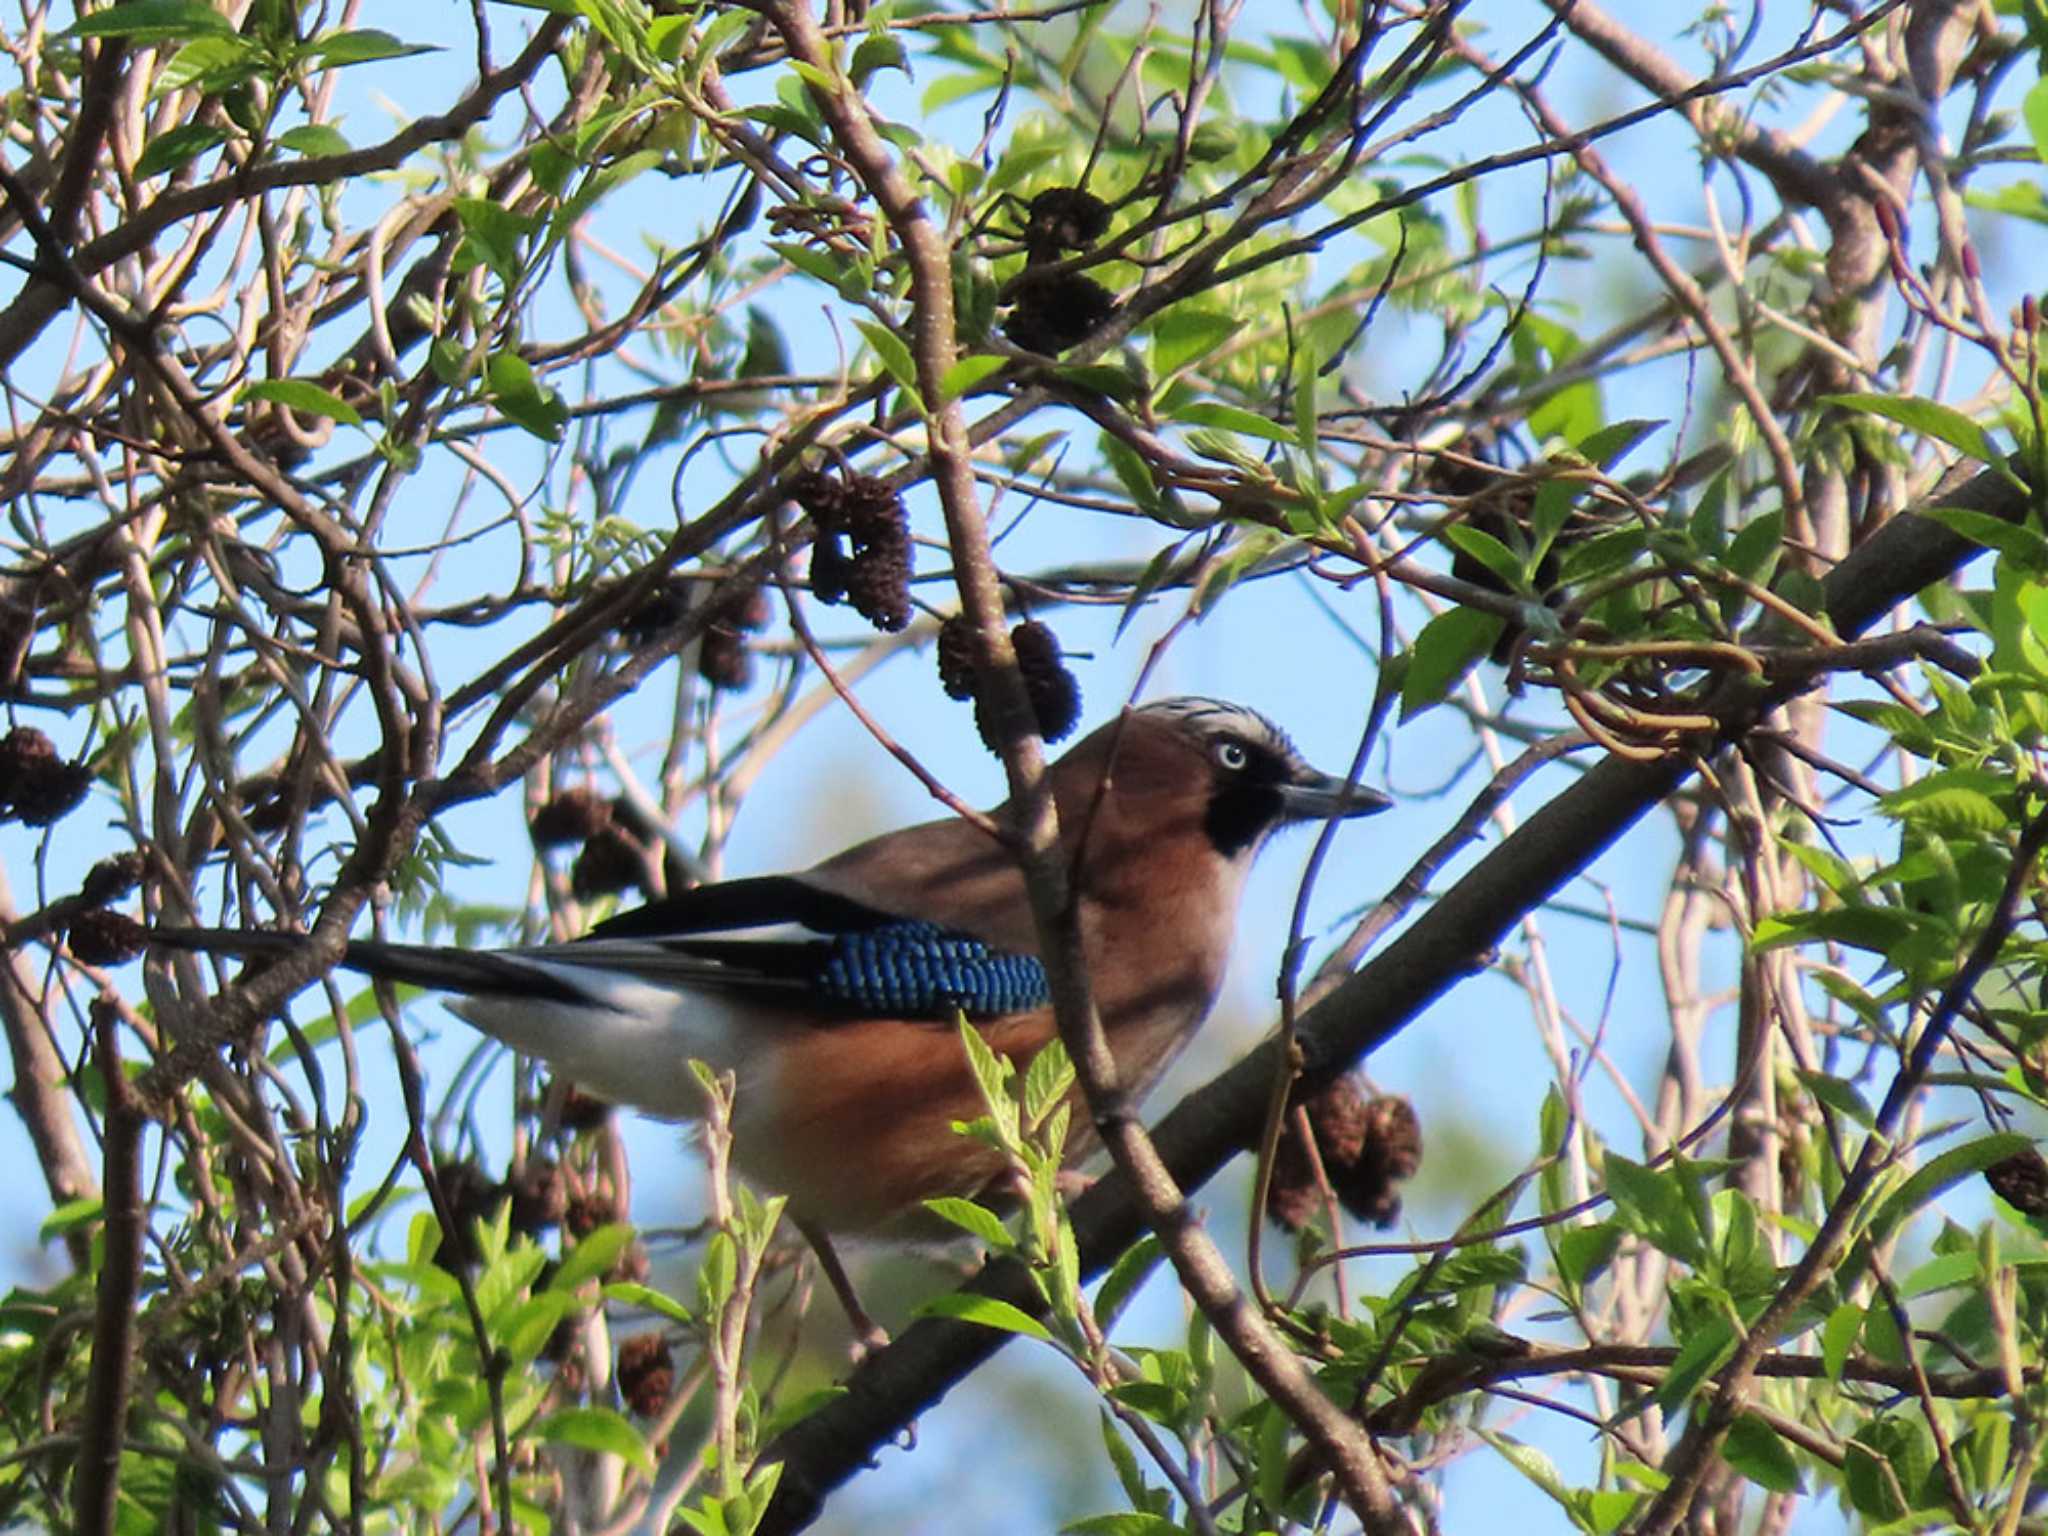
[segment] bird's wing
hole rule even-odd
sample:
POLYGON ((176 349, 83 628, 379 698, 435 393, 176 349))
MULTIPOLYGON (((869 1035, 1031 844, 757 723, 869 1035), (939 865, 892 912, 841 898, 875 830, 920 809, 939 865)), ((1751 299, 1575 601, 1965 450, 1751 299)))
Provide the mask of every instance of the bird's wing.
MULTIPOLYGON (((1035 956, 1004 947, 943 922, 902 916, 797 876, 748 879, 695 888, 610 919, 573 943, 485 951, 365 940, 350 943, 342 964, 368 975, 476 999, 617 1009, 629 994, 642 1007, 649 989, 753 999, 824 1024, 870 1018, 950 1020, 957 1011, 980 1019, 1042 1007, 1049 999, 1043 968, 1035 956)), ((255 931, 189 929, 158 931, 158 943, 206 952, 282 956, 304 944, 302 936, 255 931)))
POLYGON ((650 984, 770 998, 817 1012, 820 1022, 872 1018, 949 1020, 957 1011, 979 1019, 1038 1008, 1050 1001, 1043 967, 1035 956, 998 945, 950 923, 885 910, 800 876, 747 879, 691 890, 609 920, 575 943, 513 953, 546 962, 558 975, 583 970, 628 976, 650 984))

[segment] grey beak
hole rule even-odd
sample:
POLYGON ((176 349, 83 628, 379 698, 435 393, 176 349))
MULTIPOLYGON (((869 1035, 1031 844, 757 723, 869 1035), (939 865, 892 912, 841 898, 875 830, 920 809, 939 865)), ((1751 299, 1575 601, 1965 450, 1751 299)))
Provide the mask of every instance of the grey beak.
POLYGON ((1280 787, 1284 818, 1289 821, 1319 820, 1334 817, 1351 818, 1374 814, 1390 808, 1394 803, 1389 796, 1362 784, 1347 784, 1344 779, 1304 768, 1294 779, 1280 787))

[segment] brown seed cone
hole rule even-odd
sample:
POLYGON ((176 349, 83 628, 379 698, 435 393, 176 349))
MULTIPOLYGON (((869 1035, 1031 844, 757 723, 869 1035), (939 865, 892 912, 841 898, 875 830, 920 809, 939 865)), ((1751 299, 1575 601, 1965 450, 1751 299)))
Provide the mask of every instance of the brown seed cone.
POLYGON ((884 481, 873 476, 853 475, 846 483, 844 495, 844 525, 857 547, 876 544, 893 544, 907 537, 907 514, 899 494, 884 481))
POLYGON ((1033 261, 1088 247, 1106 233, 1112 216, 1110 208, 1103 200, 1077 187, 1054 187, 1039 192, 1030 200, 1023 241, 1033 261))
POLYGON ((955 614, 943 621, 937 634, 936 663, 943 690, 950 698, 963 701, 973 697, 975 690, 975 649, 972 626, 965 614, 955 614))
POLYGON ((850 579, 851 563, 837 535, 825 535, 815 540, 811 548, 810 569, 810 585, 813 596, 819 601, 828 605, 836 605, 846 598, 850 579))
POLYGON ((812 468, 799 471, 791 477, 786 487, 788 496, 826 532, 839 532, 844 525, 846 492, 843 484, 827 471, 812 468))
POLYGON ((506 1182, 503 1191, 511 1197, 511 1223, 514 1230, 532 1235, 561 1224, 566 1214, 568 1203, 567 1184, 559 1167, 551 1158, 532 1156, 506 1182))
POLYGON ((32 726, 19 726, 10 730, 5 737, 0 737, 0 777, 18 771, 23 765, 39 760, 57 760, 58 754, 54 744, 44 732, 32 726))
POLYGON ((91 768, 82 763, 55 763, 36 775, 24 775, 17 783, 13 799, 13 810, 19 821, 32 826, 47 826, 63 818, 84 801, 92 780, 91 768))
POLYGON ((646 1333, 627 1338, 619 1346, 616 1375, 622 1399, 636 1415, 646 1418, 658 1417, 670 1403, 674 1380, 674 1361, 669 1345, 659 1333, 646 1333))
POLYGON ((763 586, 754 586, 732 604, 732 622, 747 632, 758 632, 768 627, 774 617, 775 607, 768 590, 763 586))
POLYGON ((877 629, 887 633, 899 632, 910 624, 914 609, 909 590, 912 559, 907 532, 898 531, 893 541, 886 537, 869 542, 860 549, 848 572, 847 595, 853 607, 877 629))
POLYGON ((620 622, 617 632, 630 644, 640 646, 648 644, 660 635, 680 625, 688 614, 692 605, 692 579, 677 574, 666 579, 659 588, 620 622))
MULTIPOLYGON (((1407 1099, 1391 1095, 1368 1098, 1358 1077, 1341 1077, 1304 1102, 1319 1158, 1332 1190, 1347 1212, 1382 1229, 1399 1217, 1400 1199, 1396 1186, 1414 1174, 1421 1159, 1420 1123, 1407 1099)), ((1267 1204, 1269 1217, 1292 1232, 1308 1224, 1322 1207, 1311 1162, 1290 1119, 1275 1156, 1267 1204)))
POLYGON ((646 862, 640 845, 618 827, 609 827, 587 841, 571 867, 570 878, 571 890, 578 900, 587 901, 603 895, 616 894, 641 885, 647 877, 646 862))
POLYGON ((1422 1150, 1420 1124, 1411 1104, 1404 1098, 1388 1095, 1372 1099, 1367 1107, 1366 1141, 1361 1156, 1347 1168, 1332 1172, 1332 1185, 1342 1205, 1356 1217, 1381 1229, 1390 1228, 1400 1215, 1402 1201, 1397 1186, 1418 1171, 1422 1150))
POLYGON ((1984 1176, 1993 1191, 2016 1210, 2030 1216, 2048 1215, 2048 1161, 2038 1149, 2029 1148, 1986 1168, 1984 1176))
POLYGON ((1004 325, 1004 334, 1019 347, 1053 357, 1080 343, 1114 316, 1117 301, 1102 285, 1078 273, 1052 274, 1025 274, 1011 290, 1011 312, 1004 325))
POLYGON ((1012 630, 1011 639, 1041 735, 1048 742, 1059 742, 1071 733, 1080 719, 1082 703, 1080 686, 1064 663, 1055 633, 1046 625, 1034 621, 1018 625, 1012 630))
POLYGON ((530 834, 536 846, 545 849, 583 842, 602 834, 613 825, 611 806, 607 800, 590 787, 580 786, 562 791, 536 811, 530 823, 530 834))
POLYGON ((104 908, 94 908, 75 915, 68 924, 67 945, 73 957, 84 964, 102 966, 122 963, 140 954, 147 946, 148 933, 142 924, 124 914, 104 908))
POLYGON ((562 1223, 565 1231, 572 1237, 579 1240, 598 1228, 616 1221, 621 1217, 616 1201, 609 1194, 593 1191, 574 1196, 569 1200, 562 1223))
POLYGON ((146 871, 146 858, 141 850, 135 849, 112 855, 99 861, 89 870, 81 885, 79 896, 86 903, 99 906, 123 896, 140 884, 146 871))
POLYGON ((474 1267, 481 1260, 475 1236, 475 1223, 492 1219, 503 1194, 498 1186, 473 1160, 462 1158, 437 1162, 434 1172, 455 1230, 443 1233, 443 1239, 433 1258, 436 1265, 451 1272, 474 1267))
POLYGON ((83 800, 92 780, 87 764, 62 761, 48 735, 33 727, 19 726, 0 739, 0 803, 25 825, 46 826, 72 811, 83 800))
POLYGON ((755 671, 755 660, 744 633, 715 624, 706 630, 701 638, 698 655, 698 674, 714 689, 731 692, 742 691, 751 685, 755 671))

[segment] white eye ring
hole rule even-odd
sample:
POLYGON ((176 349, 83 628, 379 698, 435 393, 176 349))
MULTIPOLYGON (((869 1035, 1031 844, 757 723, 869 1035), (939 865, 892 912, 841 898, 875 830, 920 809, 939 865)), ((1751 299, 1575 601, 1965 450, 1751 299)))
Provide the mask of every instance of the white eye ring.
POLYGON ((1238 741, 1226 739, 1217 743, 1214 752, 1217 762, 1225 769, 1234 772, 1241 772, 1250 765, 1250 755, 1247 748, 1238 741))

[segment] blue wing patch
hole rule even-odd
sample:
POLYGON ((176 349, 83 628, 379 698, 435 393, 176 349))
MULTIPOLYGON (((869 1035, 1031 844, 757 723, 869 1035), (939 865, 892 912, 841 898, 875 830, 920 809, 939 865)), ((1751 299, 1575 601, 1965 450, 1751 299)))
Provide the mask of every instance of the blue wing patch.
POLYGON ((824 958, 814 981, 822 994, 862 1012, 913 1017, 941 1016, 956 1010, 980 1017, 1033 1010, 1050 1004, 1050 994, 1043 966, 1035 957, 991 949, 986 943, 928 922, 898 921, 865 931, 838 935, 823 945, 824 958))

